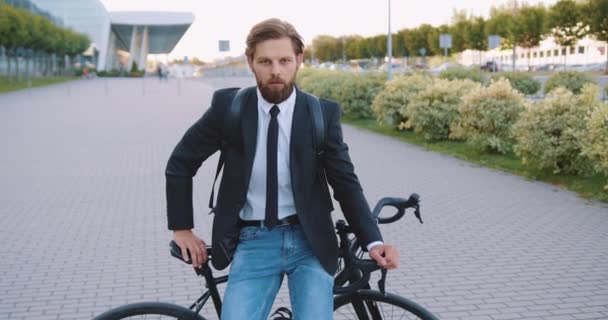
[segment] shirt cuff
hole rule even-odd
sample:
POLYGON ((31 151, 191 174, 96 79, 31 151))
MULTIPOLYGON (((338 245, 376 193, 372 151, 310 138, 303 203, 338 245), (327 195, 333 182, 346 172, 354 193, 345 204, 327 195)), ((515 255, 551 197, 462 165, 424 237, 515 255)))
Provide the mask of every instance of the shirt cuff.
POLYGON ((372 248, 376 246, 384 244, 382 241, 375 241, 367 245, 367 250, 368 252, 371 251, 372 248))

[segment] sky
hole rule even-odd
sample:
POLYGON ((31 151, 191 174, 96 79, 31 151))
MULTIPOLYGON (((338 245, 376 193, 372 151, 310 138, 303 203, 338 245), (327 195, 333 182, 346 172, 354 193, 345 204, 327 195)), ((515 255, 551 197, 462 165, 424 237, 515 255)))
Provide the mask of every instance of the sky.
MULTIPOLYGON (((253 24, 268 18, 278 18, 289 21, 297 29, 304 39, 306 44, 310 44, 313 38, 319 35, 329 35, 336 36, 357 34, 363 36, 371 36, 388 32, 388 0, 302 0, 298 1, 284 0, 108 0, 101 0, 108 11, 173 11, 190 12, 195 15, 195 21, 171 53, 169 59, 188 57, 197 57, 205 62, 229 56, 238 56, 244 52, 246 35, 253 24), (218 40, 230 40, 230 52, 219 52, 218 40)), ((435 26, 450 23, 454 9, 465 10, 470 14, 487 17, 492 6, 505 4, 508 0, 459 0, 455 1, 439 0, 391 0, 391 29, 395 31, 405 28, 414 28, 425 22, 435 26)), ((527 2, 534 4, 542 2, 546 5, 554 4, 556 0, 538 0, 527 2)))

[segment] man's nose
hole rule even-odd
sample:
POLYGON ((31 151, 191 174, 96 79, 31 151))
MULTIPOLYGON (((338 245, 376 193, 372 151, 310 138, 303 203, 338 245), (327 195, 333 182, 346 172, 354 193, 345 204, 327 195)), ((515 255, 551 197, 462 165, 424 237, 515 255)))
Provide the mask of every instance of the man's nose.
POLYGON ((280 75, 280 64, 277 62, 273 62, 272 64, 271 73, 276 76, 280 75))

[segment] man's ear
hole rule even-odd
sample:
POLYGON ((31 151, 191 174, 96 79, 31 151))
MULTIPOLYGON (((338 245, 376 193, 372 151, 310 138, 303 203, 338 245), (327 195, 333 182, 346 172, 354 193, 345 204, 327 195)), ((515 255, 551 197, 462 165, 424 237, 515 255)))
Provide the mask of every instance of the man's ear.
POLYGON ((299 67, 302 64, 304 57, 303 53, 301 53, 296 56, 297 64, 299 67))

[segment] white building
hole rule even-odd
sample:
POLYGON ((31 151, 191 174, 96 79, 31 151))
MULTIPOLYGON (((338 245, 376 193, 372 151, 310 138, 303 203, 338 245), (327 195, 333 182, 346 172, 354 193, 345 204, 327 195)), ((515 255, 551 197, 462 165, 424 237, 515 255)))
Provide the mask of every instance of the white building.
MULTIPOLYGON (((564 47, 557 45, 552 36, 540 42, 540 46, 528 49, 519 47, 516 48, 516 69, 520 70, 535 69, 541 68, 550 65, 557 66, 566 64, 567 66, 588 65, 596 65, 601 66, 606 64, 608 49, 608 43, 595 40, 589 37, 582 38, 573 48, 564 47)), ((460 58, 460 63, 467 66, 480 64, 480 55, 482 64, 488 61, 495 61, 503 70, 511 68, 513 51, 511 49, 505 50, 496 49, 482 52, 470 50, 462 52, 460 58)))
POLYGON ((195 17, 192 13, 178 12, 108 12, 99 0, 30 0, 36 5, 42 9, 63 20, 64 26, 88 35, 91 39, 95 54, 94 60, 98 70, 125 69, 129 70, 135 61, 139 70, 144 70, 148 54, 166 54, 172 50, 193 22, 195 17))

